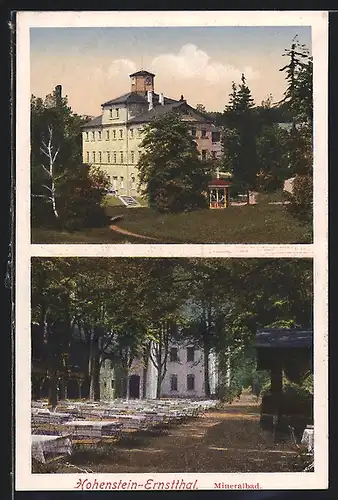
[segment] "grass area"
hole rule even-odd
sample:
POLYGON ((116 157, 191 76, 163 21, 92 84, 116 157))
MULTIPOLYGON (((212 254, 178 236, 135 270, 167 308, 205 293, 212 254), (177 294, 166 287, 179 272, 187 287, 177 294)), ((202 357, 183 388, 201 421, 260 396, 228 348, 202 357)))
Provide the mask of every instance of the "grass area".
MULTIPOLYGON (((157 243, 247 243, 251 244, 262 243, 270 244, 312 243, 312 237, 305 226, 288 214, 284 205, 269 205, 265 203, 258 204, 235 207, 230 207, 224 210, 201 210, 189 213, 169 214, 161 214, 149 208, 130 208, 118 206, 106 206, 106 213, 111 217, 123 216, 116 224, 123 230, 157 239, 157 243)), ((42 229, 32 229, 32 243, 144 243, 148 241, 116 233, 107 228, 97 228, 74 232, 60 232, 42 229)))
POLYGON ((32 244, 43 244, 47 243, 54 244, 105 244, 128 243, 140 242, 138 239, 116 233, 106 228, 98 228, 88 229, 81 231, 68 232, 66 231, 59 231, 41 228, 32 228, 32 244))

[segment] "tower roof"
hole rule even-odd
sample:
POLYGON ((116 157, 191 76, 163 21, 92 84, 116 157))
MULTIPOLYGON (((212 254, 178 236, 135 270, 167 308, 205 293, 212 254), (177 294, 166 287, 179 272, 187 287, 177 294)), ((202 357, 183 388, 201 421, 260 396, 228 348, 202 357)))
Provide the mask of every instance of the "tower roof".
POLYGON ((155 74, 149 72, 144 70, 139 70, 141 71, 138 71, 129 75, 130 77, 139 76, 150 76, 155 77, 155 74))

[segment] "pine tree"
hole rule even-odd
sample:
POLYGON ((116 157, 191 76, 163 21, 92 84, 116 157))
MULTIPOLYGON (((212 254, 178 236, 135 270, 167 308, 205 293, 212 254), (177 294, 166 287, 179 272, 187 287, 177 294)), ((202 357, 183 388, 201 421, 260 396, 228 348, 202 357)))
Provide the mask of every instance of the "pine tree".
POLYGON ((287 104, 291 112, 293 125, 291 134, 288 143, 288 153, 290 165, 290 171, 294 177, 293 188, 293 192, 289 197, 291 202, 289 206, 289 211, 296 217, 304 221, 311 222, 313 213, 313 141, 312 137, 313 125, 313 62, 308 50, 304 44, 300 44, 297 36, 292 40, 291 49, 285 49, 283 56, 289 57, 289 63, 279 70, 286 72, 286 80, 288 84, 282 102, 287 104))
POLYGON ((223 161, 226 167, 232 174, 234 184, 241 190, 245 190, 249 199, 249 190, 254 189, 256 184, 256 178, 258 170, 258 165, 256 151, 256 126, 257 122, 254 111, 254 101, 244 75, 242 73, 241 84, 237 85, 233 82, 232 87, 232 91, 229 97, 229 105, 226 106, 224 113, 227 126, 224 131, 223 150, 223 161))

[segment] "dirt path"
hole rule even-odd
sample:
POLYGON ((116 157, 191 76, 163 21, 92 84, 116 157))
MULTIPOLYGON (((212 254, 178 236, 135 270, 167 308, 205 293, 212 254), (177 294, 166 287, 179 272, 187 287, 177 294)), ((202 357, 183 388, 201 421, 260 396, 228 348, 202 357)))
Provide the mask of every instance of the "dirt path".
POLYGON ((109 229, 123 235, 130 236, 131 236, 135 238, 150 240, 157 241, 159 241, 155 238, 131 232, 128 231, 123 229, 116 225, 111 225, 110 224, 109 229))
MULTIPOLYGON (((286 472, 291 471, 296 451, 290 442, 276 445, 272 441, 270 435, 265 435, 260 431, 258 408, 256 403, 244 399, 240 402, 228 405, 222 410, 208 412, 203 416, 172 427, 166 431, 132 435, 129 439, 116 444, 107 452, 95 452, 83 452, 73 455, 71 462, 85 469, 90 468, 93 472, 112 473, 201 472, 286 472)), ((57 472, 73 472, 69 468, 62 470, 62 466, 57 472)))

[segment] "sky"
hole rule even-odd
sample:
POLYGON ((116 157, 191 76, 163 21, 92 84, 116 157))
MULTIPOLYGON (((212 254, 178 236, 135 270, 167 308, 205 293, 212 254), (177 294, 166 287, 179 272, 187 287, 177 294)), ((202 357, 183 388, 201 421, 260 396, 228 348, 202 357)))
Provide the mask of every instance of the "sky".
POLYGON ((221 27, 182 27, 72 28, 30 28, 30 42, 31 94, 42 98, 52 91, 56 85, 61 85, 71 107, 75 113, 96 116, 101 115, 101 104, 130 91, 130 73, 143 69, 155 74, 155 91, 178 100, 182 94, 192 107, 202 102, 208 111, 222 111, 227 103, 233 80, 240 83, 241 74, 244 73, 256 104, 260 104, 271 93, 275 103, 281 99, 285 90, 285 74, 279 71, 287 62, 287 58, 282 56, 286 48, 290 47, 293 37, 297 34, 299 39, 311 52, 311 28, 306 26, 258 26, 246 27, 225 26, 221 27))

